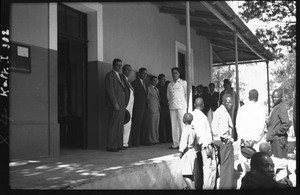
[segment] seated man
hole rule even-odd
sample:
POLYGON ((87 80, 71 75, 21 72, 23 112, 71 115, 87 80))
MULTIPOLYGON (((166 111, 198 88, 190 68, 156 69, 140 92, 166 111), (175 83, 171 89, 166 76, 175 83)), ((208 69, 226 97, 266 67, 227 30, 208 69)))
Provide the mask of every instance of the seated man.
POLYGON ((241 189, 272 189, 288 187, 289 186, 278 182, 274 179, 275 175, 274 170, 274 164, 269 154, 264 152, 258 152, 254 154, 253 153, 250 164, 251 169, 246 174, 243 178, 242 181, 241 189))
POLYGON ((288 180, 290 174, 291 174, 288 168, 288 160, 284 158, 278 158, 273 155, 272 156, 271 147, 270 143, 266 142, 262 142, 259 146, 259 151, 262 152, 268 153, 271 157, 274 163, 275 176, 275 180, 281 182, 286 182, 286 180, 288 180))

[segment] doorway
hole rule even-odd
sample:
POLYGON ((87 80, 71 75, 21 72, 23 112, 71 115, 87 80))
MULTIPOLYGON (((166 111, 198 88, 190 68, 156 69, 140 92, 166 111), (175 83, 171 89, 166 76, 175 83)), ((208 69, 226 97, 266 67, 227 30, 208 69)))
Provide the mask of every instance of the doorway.
POLYGON ((177 58, 178 62, 178 67, 180 70, 180 79, 181 79, 185 80, 186 76, 185 78, 186 74, 186 58, 185 53, 178 52, 178 60, 177 58))
POLYGON ((62 4, 58 4, 58 120, 60 128, 60 148, 79 148, 83 149, 86 148, 86 98, 86 77, 87 55, 87 19, 86 14, 80 12, 62 4))

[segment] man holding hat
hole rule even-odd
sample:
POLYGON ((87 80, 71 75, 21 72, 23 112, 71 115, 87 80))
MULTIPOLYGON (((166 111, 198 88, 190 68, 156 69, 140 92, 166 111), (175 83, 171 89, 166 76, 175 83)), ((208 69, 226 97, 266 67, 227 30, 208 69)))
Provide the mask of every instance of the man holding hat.
POLYGON ((131 119, 134 101, 134 90, 129 81, 128 78, 132 70, 131 65, 127 64, 126 64, 122 67, 122 71, 121 80, 122 78, 124 85, 125 83, 125 104, 127 112, 125 112, 124 128, 123 135, 123 145, 124 149, 127 149, 128 147, 129 138, 131 129, 131 119))

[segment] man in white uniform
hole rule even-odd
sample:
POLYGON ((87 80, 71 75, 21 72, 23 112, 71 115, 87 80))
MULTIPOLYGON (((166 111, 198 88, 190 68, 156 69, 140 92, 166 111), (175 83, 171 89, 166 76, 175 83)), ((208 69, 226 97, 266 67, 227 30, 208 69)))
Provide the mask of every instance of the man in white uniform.
POLYGON ((172 132, 173 143, 171 147, 168 148, 173 149, 178 149, 179 147, 180 139, 182 131, 184 125, 183 120, 183 116, 186 112, 187 104, 187 83, 186 81, 179 78, 180 74, 178 66, 171 69, 173 80, 173 81, 169 83, 167 91, 167 96, 169 107, 171 120, 172 132))

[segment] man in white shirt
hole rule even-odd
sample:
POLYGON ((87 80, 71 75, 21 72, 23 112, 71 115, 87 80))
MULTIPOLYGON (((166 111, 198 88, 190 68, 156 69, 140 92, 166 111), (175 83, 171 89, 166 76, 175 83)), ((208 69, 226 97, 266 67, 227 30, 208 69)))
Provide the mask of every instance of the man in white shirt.
POLYGON ((197 161, 198 159, 197 165, 199 166, 195 166, 195 183, 196 189, 213 189, 211 188, 210 187, 209 181, 210 171, 210 161, 211 159, 207 157, 207 153, 206 151, 212 142, 211 130, 206 115, 201 111, 204 107, 204 103, 203 99, 200 97, 195 99, 194 105, 195 109, 192 113, 194 119, 192 122, 192 124, 196 132, 197 142, 198 147, 197 148, 197 161), (203 177, 203 182, 202 180, 203 177))
POLYGON ((211 124, 214 143, 218 149, 219 153, 220 171, 220 180, 219 189, 233 189, 234 169, 234 150, 232 144, 233 140, 232 136, 232 132, 233 126, 231 118, 228 112, 232 107, 232 98, 230 94, 225 94, 222 98, 222 103, 218 109, 214 112, 213 117, 212 124, 211 124))
POLYGON ((168 148, 173 149, 178 149, 179 147, 180 139, 182 131, 184 125, 183 120, 183 116, 186 112, 187 104, 187 83, 186 81, 179 78, 180 74, 178 66, 171 69, 173 80, 173 81, 169 83, 167 91, 167 96, 169 107, 171 120, 172 132, 173 143, 171 147, 168 148))
POLYGON ((257 152, 258 150, 259 144, 258 144, 264 135, 265 119, 265 112, 263 108, 259 105, 258 100, 258 91, 254 89, 253 89, 249 91, 249 102, 247 103, 238 110, 236 125, 238 137, 239 140, 243 140, 246 142, 250 142, 253 147, 257 152))
POLYGON ((125 100, 126 110, 128 110, 130 114, 130 119, 125 125, 124 123, 123 140, 123 146, 126 150, 128 148, 129 136, 130 136, 132 120, 132 115, 134 100, 134 90, 130 83, 128 79, 129 76, 132 71, 132 69, 131 65, 127 64, 125 64, 122 68, 122 74, 120 75, 122 80, 125 85, 125 100))

